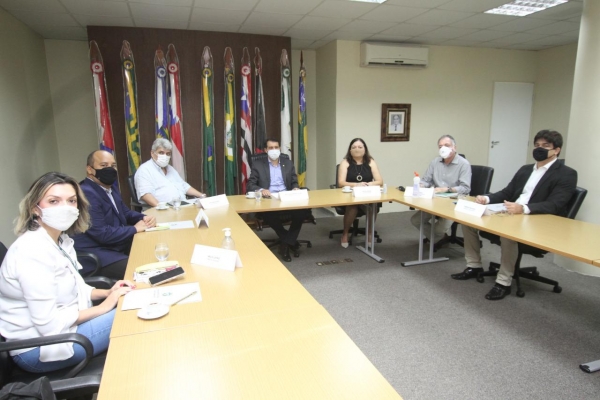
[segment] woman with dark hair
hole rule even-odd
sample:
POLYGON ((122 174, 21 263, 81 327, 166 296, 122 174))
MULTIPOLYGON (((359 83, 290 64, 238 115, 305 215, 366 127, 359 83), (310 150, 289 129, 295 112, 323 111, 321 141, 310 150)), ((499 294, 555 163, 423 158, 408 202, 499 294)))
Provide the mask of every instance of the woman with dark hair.
MULTIPOLYGON (((19 237, 10 247, 0 269, 0 333, 7 341, 27 339, 64 333, 80 333, 89 338, 94 348, 94 355, 106 351, 118 298, 133 289, 134 285, 128 281, 119 281, 109 290, 99 290, 85 284, 78 271, 81 267, 77 259, 70 234, 84 232, 89 225, 88 203, 77 182, 69 176, 51 171, 35 181, 19 205, 20 214, 16 221, 15 232, 19 237), (102 304, 91 307, 91 300, 103 300, 102 304)), ((85 358, 85 351, 78 345, 66 343, 12 351, 11 355, 18 366, 30 372, 42 373, 75 365, 85 358)))
MULTIPOLYGON (((342 187, 347 186, 353 187, 356 186, 368 186, 373 185, 380 186, 384 183, 375 161, 370 155, 366 144, 362 138, 356 138, 351 141, 347 152, 338 169, 338 186, 342 187)), ((348 248, 348 234, 360 206, 346 206, 344 217, 344 226, 341 241, 341 247, 348 248)), ((368 237, 371 238, 371 232, 368 232, 368 237)), ((366 216, 370 219, 370 214, 366 216)))

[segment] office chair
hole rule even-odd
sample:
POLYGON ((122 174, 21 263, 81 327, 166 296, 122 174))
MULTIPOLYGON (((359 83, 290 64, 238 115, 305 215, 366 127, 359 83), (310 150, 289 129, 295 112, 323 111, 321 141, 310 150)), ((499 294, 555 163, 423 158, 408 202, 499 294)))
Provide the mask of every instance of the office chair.
POLYGON ((95 266, 93 270, 84 274, 81 274, 85 282, 89 285, 94 287, 98 289, 111 289, 117 281, 103 276, 97 275, 102 267, 101 263, 99 259, 95 254, 88 252, 80 251, 76 251, 78 261, 83 265, 82 261, 88 260, 88 263, 95 266))
MULTIPOLYGON (((489 193, 494 173, 494 168, 487 166, 471 165, 472 174, 470 195, 473 196, 483 195, 489 193)), ((434 247, 434 251, 436 251, 443 245, 447 243, 457 244, 462 247, 464 247, 464 238, 457 236, 457 229, 459 224, 457 222, 453 222, 451 226, 451 235, 440 240, 434 247)), ((480 242, 480 248, 482 245, 480 240, 480 242)))
MULTIPOLYGON (((531 255, 537 258, 541 258, 549 252, 532 246, 518 243, 518 257, 515 266, 514 278, 516 279, 517 289, 516 293, 518 297, 524 297, 526 293, 521 289, 520 278, 524 278, 554 286, 552 290, 556 293, 561 293, 562 289, 556 281, 540 276, 537 267, 521 267, 520 265, 523 254, 531 255)), ((566 218, 573 219, 575 218, 587 194, 587 190, 580 187, 577 187, 574 193, 566 206, 567 210, 566 218)), ((485 276, 496 276, 500 267, 500 263, 490 262, 489 270, 478 274, 477 281, 483 284, 485 276)), ((480 231, 480 236, 490 240, 491 243, 500 245, 500 238, 496 235, 484 231, 480 231)))
MULTIPOLYGON (((357 215, 353 222, 352 226, 349 231, 348 244, 352 246, 352 237, 360 235, 366 235, 366 228, 362 227, 363 228, 359 227, 359 218, 365 215, 364 211, 359 207, 357 215)), ((330 185, 330 189, 339 188, 338 179, 339 163, 336 165, 335 184, 330 185)), ((345 215, 346 206, 336 206, 334 208, 337 214, 342 216, 345 215)), ((332 239, 334 234, 343 234, 343 229, 339 230, 333 230, 329 232, 329 238, 332 239)), ((377 243, 381 243, 383 241, 375 230, 374 236, 377 243)))
POLYGON ((128 184, 130 192, 131 199, 130 203, 131 207, 134 211, 142 212, 143 206, 143 204, 138 201, 138 198, 137 193, 135 187, 134 175, 130 175, 129 177, 128 175, 128 184))
MULTIPOLYGON (((291 215, 284 210, 282 211, 278 211, 279 220, 285 225, 289 225, 291 222, 291 215)), ((263 243, 265 243, 269 249, 281 244, 281 240, 277 239, 262 239, 263 243)), ((268 157, 267 153, 255 153, 250 156, 252 164, 257 161, 266 159, 268 157)), ((262 231, 266 225, 260 216, 261 213, 257 213, 255 217, 257 222, 256 226, 258 231, 262 231)), ((311 209, 307 209, 307 214, 304 220, 304 223, 309 223, 316 224, 316 220, 313 215, 311 209)), ((301 245, 306 245, 307 248, 311 248, 312 244, 309 240, 297 239, 297 242, 301 245)), ((291 162, 290 158, 285 154, 281 154, 280 159, 291 162)), ((299 254, 297 250, 290 249, 293 253, 293 257, 299 257, 299 254)), ((300 189, 309 189, 304 187, 303 187, 300 189)))

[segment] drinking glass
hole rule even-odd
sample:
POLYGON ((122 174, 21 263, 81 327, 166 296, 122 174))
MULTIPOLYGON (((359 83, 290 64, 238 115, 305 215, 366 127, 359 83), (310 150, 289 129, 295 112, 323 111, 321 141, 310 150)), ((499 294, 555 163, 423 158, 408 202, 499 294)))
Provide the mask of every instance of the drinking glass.
POLYGON ((157 243, 155 246, 155 254, 156 258, 160 261, 166 261, 169 255, 169 248, 167 243, 157 243))
POLYGON ((178 197, 172 200, 173 207, 175 210, 179 210, 181 205, 181 199, 178 197))
POLYGON ((255 191, 255 200, 258 202, 260 202, 262 197, 262 192, 260 189, 255 191))

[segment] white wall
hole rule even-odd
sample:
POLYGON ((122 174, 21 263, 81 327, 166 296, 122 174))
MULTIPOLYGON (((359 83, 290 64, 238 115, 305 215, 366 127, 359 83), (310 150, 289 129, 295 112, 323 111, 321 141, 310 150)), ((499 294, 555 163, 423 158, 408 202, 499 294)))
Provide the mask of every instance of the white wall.
POLYGON ((0 82, 0 122, 3 127, 0 131, 0 138, 3 144, 1 179, 3 185, 2 204, 0 211, 0 240, 7 246, 13 242, 16 236, 12 233, 13 221, 18 214, 18 204, 34 180, 46 172, 60 169, 55 132, 43 39, 9 14, 0 9, 0 82))
POLYGON ((94 110, 93 93, 87 42, 79 41, 45 40, 46 56, 56 131, 61 171, 79 180, 86 177, 85 168, 87 155, 98 148, 94 110))

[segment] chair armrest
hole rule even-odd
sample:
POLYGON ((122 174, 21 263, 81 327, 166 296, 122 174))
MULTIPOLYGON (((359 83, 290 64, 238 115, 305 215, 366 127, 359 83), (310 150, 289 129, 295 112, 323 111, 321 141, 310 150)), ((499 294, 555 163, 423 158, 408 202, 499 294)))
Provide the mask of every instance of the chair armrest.
POLYGON ((330 184, 329 187, 331 189, 336 189, 337 187, 337 185, 335 184, 330 184))
POLYGON ((89 362, 93 356, 93 346, 90 340, 82 334, 74 333, 53 335, 36 338, 26 339, 0 343, 0 352, 6 352, 14 350, 51 345, 72 342, 78 344, 84 348, 86 355, 85 359, 78 364, 65 374, 64 378, 71 378, 77 375, 89 362))
POLYGON ((96 375, 91 375, 81 376, 65 379, 54 380, 50 382, 53 391, 58 398, 64 398, 68 399, 76 397, 80 398, 82 394, 97 393, 100 383, 102 375, 98 374, 96 375))
POLYGON ((85 283, 98 289, 110 289, 115 285, 116 281, 112 279, 102 276, 90 276, 84 278, 85 283))
POLYGON ((99 271, 101 267, 101 263, 98 257, 94 254, 90 252, 78 251, 76 251, 77 259, 79 260, 84 259, 88 259, 92 261, 92 262, 95 266, 94 270, 81 276, 87 277, 88 276, 92 276, 99 272, 99 271))

